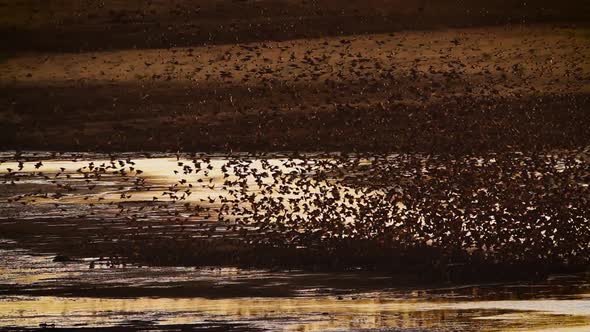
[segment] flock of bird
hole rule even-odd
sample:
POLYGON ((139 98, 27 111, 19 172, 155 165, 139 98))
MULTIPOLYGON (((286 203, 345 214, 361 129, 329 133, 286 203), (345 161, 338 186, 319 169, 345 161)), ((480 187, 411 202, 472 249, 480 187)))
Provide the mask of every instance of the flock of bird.
POLYGON ((137 167, 149 164, 150 159, 112 158, 106 161, 86 161, 84 166, 69 170, 64 167, 44 172, 45 161, 12 161, 3 174, 4 203, 18 205, 16 212, 40 205, 54 205, 65 210, 83 204, 90 204, 90 213, 75 217, 84 220, 93 220, 106 229, 114 219, 126 225, 125 231, 108 233, 108 237, 130 244, 139 238, 171 239, 166 255, 175 255, 174 240, 232 239, 252 248, 259 246, 282 248, 315 248, 330 252, 355 243, 372 243, 384 252, 407 252, 420 248, 436 248, 447 260, 474 257, 503 262, 587 263, 590 252, 590 165, 587 151, 560 151, 549 154, 502 153, 454 158, 432 155, 408 154, 357 155, 345 154, 240 155, 217 157, 178 154, 167 179, 175 182, 162 184, 137 167), (6 188, 27 184, 32 178, 42 180, 48 185, 17 195, 6 188), (157 226, 152 228, 153 220, 159 220, 157 226))
MULTIPOLYGON (((150 162, 150 156, 109 157, 101 161, 80 157, 71 163, 86 162, 80 167, 45 168, 60 156, 41 157, 17 155, 7 158, 1 193, 4 214, 15 220, 41 206, 53 206, 65 217, 99 222, 104 227, 126 225, 125 234, 103 231, 101 237, 119 240, 151 236, 169 239, 231 239, 249 246, 269 246, 277 248, 319 248, 329 253, 349 243, 370 243, 384 251, 409 251, 413 248, 435 248, 448 257, 470 256, 501 261, 541 261, 580 262, 590 258, 589 172, 588 151, 575 151, 590 141, 589 95, 590 51, 586 28, 569 25, 539 24, 436 30, 383 32, 394 23, 355 34, 334 33, 340 28, 325 27, 312 38, 293 39, 288 29, 304 29, 305 13, 322 18, 316 11, 325 5, 335 22, 354 21, 354 5, 344 6, 349 16, 342 16, 336 6, 303 1, 279 9, 266 2, 253 4, 223 4, 216 0, 199 5, 178 1, 173 4, 156 3, 111 5, 76 6, 70 18, 59 6, 30 13, 29 21, 45 19, 65 26, 62 33, 96 35, 96 26, 115 27, 126 33, 82 44, 80 52, 21 53, 1 61, 0 82, 7 97, 1 101, 5 131, 0 130, 0 139, 7 148, 81 149, 107 151, 159 150, 164 151, 370 151, 374 154, 229 155, 221 158, 179 153, 165 184, 140 165, 150 162), (242 34, 249 41, 215 40, 214 29, 229 33, 273 27, 266 7, 288 18, 282 40, 242 34), (124 45, 122 37, 139 39, 140 47, 124 45), (232 21, 246 12, 260 18, 232 21), (166 39, 174 34, 179 44, 166 39), (93 22, 90 30, 82 21, 93 22)), ((425 6, 396 4, 390 10, 360 6, 368 17, 390 20, 400 8, 415 8, 422 16, 425 6)))
POLYGON ((589 119, 585 111, 590 103, 587 93, 590 45, 582 32, 569 27, 540 26, 513 28, 501 27, 444 31, 403 32, 309 39, 161 49, 143 49, 94 53, 35 55, 11 58, 4 62, 0 72, 3 82, 17 86, 7 94, 7 121, 14 126, 13 144, 66 148, 130 151, 140 150, 147 144, 154 150, 210 151, 317 150, 395 151, 444 153, 521 150, 555 148, 575 148, 587 144, 589 119), (71 87, 72 91, 43 84, 46 93, 38 100, 30 96, 41 82, 61 82, 71 87), (82 97, 70 96, 73 90, 82 97))

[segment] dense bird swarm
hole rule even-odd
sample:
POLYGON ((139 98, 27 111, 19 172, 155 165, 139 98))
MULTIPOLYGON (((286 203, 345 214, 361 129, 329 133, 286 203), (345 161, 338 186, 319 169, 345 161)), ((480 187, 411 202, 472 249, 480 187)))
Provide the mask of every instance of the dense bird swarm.
POLYGON ((588 265, 590 235, 589 231, 590 57, 590 4, 586 1, 522 1, 296 0, 218 1, 214 0, 92 1, 0 1, 0 33, 7 39, 0 47, 0 150, 126 152, 165 151, 179 154, 174 184, 162 185, 134 165, 137 154, 85 164, 77 170, 45 171, 42 158, 18 154, 11 156, 0 193, 7 222, 0 222, 0 229, 36 245, 97 256, 96 251, 113 262, 133 260, 159 264, 216 264, 397 269, 409 266, 445 271, 450 266, 470 266, 476 275, 484 265, 519 266, 527 271, 588 265), (70 245, 40 238, 40 234, 59 229, 59 238, 74 237, 70 245), (193 152, 202 151, 228 154, 224 162, 193 152), (276 157, 253 153, 299 151, 276 157), (68 199, 80 200, 85 206, 73 208, 68 199), (28 163, 35 163, 36 172, 23 171, 28 163))
POLYGON ((48 186, 43 190, 10 196, 7 202, 19 205, 21 210, 44 204, 54 204, 68 214, 68 198, 77 197, 79 201, 95 207, 88 213, 69 217, 92 222, 100 232, 73 242, 77 249, 85 247, 92 251, 106 243, 112 261, 121 262, 129 259, 162 264, 235 264, 249 266, 394 269, 421 266, 441 272, 454 264, 538 266, 530 272, 559 268, 577 268, 588 263, 590 236, 590 173, 589 152, 579 150, 541 154, 527 153, 493 153, 454 159, 442 156, 411 154, 363 155, 329 154, 274 156, 231 156, 210 158, 199 155, 178 155, 175 169, 169 170, 174 183, 156 185, 129 157, 100 163, 89 162, 75 170, 60 169, 56 172, 43 172, 43 161, 21 158, 17 168, 8 168, 3 176, 5 186, 21 186, 32 179, 46 180, 48 186), (111 182, 120 182, 108 196, 97 190, 111 182), (23 172, 27 164, 34 164, 35 172, 23 172))

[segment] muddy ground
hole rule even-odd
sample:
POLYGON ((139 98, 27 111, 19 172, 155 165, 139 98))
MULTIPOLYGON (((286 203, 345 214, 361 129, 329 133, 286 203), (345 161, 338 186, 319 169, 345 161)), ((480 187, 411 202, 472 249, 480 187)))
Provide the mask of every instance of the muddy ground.
POLYGON ((527 5, 520 1, 471 1, 467 4, 456 1, 413 2, 376 0, 371 2, 301 1, 201 1, 197 5, 189 1, 163 2, 109 1, 100 3, 70 2, 3 1, 0 30, 7 37, 0 49, 0 149, 112 151, 165 150, 171 151, 338 150, 462 153, 514 150, 542 150, 583 147, 590 143, 590 88, 590 8, 578 1, 542 1, 527 5))

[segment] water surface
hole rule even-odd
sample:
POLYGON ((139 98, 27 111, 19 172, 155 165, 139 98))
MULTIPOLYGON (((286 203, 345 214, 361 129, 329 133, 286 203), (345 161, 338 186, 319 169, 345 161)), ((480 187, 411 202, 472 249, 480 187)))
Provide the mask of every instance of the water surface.
MULTIPOLYGON (((356 271, 337 273, 208 267, 140 266, 131 262, 114 262, 107 257, 83 256, 62 263, 53 260, 68 243, 77 244, 86 239, 112 244, 125 239, 125 234, 141 232, 161 237, 202 236, 201 231, 213 225, 220 236, 232 233, 225 228, 227 221, 219 221, 219 210, 231 199, 253 195, 302 199, 297 185, 269 187, 276 178, 256 175, 268 171, 280 171, 280 176, 313 177, 314 173, 327 170, 330 176, 308 181, 315 184, 306 191, 341 197, 349 194, 352 201, 357 197, 383 194, 380 186, 372 185, 359 189, 357 181, 336 181, 352 173, 339 174, 337 170, 346 168, 332 163, 335 159, 327 155, 307 156, 305 162, 287 153, 261 157, 246 156, 200 155, 196 157, 165 154, 122 154, 115 157, 97 154, 5 153, 1 154, 0 225, 6 231, 0 244, 0 327, 37 327, 41 324, 54 324, 58 327, 95 327, 153 325, 164 328, 180 325, 232 324, 270 331, 298 331, 388 329, 462 331, 590 331, 590 277, 584 274, 552 276, 548 279, 534 282, 465 285, 461 286, 401 287, 388 274, 356 271), (197 173, 194 160, 202 166, 197 173), (247 174, 241 183, 239 174, 247 174)), ((400 212, 406 208, 401 200, 396 205, 400 212)), ((82 252, 93 252, 88 248, 80 248, 82 252)), ((360 161, 370 165, 370 159, 360 161)), ((354 202, 347 207, 354 209, 354 202)))

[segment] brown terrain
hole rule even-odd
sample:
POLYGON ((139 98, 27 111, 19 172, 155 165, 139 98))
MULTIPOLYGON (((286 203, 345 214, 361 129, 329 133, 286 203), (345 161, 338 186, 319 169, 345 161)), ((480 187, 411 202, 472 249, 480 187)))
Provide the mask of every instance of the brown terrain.
POLYGON ((590 4, 578 1, 539 1, 527 4, 521 1, 409 1, 381 0, 359 1, 179 1, 166 1, 0 1, 0 30, 5 38, 0 50, 0 149, 27 149, 93 151, 136 151, 140 150, 209 151, 351 150, 447 153, 578 148, 590 143, 590 4))
POLYGON ((562 331, 586 331, 590 325, 588 305, 590 237, 590 0, 133 0, 0 0, 0 272, 0 328, 26 331, 56 327, 74 330, 253 331, 299 330, 408 331, 523 331, 528 327, 563 327, 562 331))

